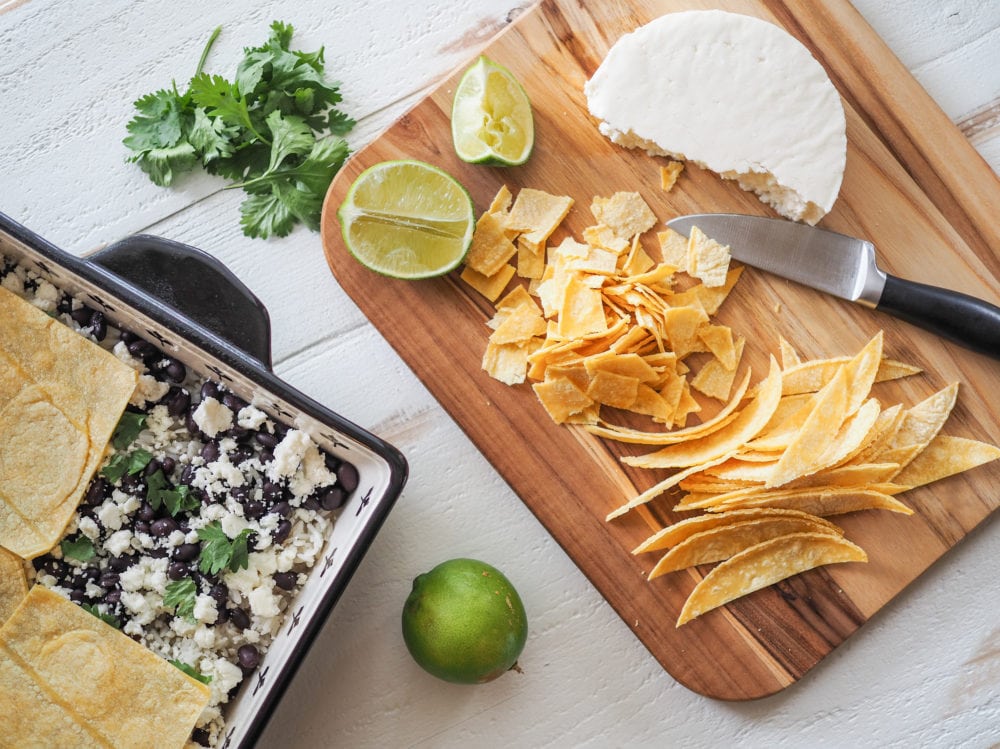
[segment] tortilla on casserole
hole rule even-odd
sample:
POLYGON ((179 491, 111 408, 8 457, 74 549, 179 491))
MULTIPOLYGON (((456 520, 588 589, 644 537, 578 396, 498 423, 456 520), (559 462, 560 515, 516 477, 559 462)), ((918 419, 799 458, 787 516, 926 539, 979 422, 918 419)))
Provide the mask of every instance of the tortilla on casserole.
POLYGON ((29 560, 50 550, 62 535, 89 482, 103 458, 106 446, 136 386, 138 374, 116 357, 6 289, 0 287, 0 433, 4 437, 0 445, 0 545, 29 560))
POLYGON ((183 747, 209 699, 210 689, 125 635, 49 589, 36 585, 0 631, 0 715, 30 715, 30 720, 18 719, 4 729, 4 739, 19 747, 36 746, 183 747))
POLYGON ((11 615, 27 594, 28 587, 22 559, 5 549, 0 548, 0 628, 11 615))

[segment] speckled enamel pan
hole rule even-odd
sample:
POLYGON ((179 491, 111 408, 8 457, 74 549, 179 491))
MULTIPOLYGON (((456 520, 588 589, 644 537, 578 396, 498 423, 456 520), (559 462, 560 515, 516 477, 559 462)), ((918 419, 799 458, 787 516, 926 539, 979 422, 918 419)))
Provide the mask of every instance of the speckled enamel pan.
POLYGON ((134 235, 83 259, 69 255, 0 212, 0 252, 35 271, 58 288, 103 311, 110 323, 130 330, 156 344, 192 370, 217 381, 282 423, 307 431, 321 448, 357 466, 360 478, 358 488, 342 508, 326 542, 322 559, 314 566, 259 668, 244 682, 236 699, 225 706, 226 726, 222 748, 252 747, 399 495, 407 478, 407 462, 397 449, 281 381, 272 371, 269 318, 265 307, 231 272, 208 254, 188 246, 154 236, 134 235))

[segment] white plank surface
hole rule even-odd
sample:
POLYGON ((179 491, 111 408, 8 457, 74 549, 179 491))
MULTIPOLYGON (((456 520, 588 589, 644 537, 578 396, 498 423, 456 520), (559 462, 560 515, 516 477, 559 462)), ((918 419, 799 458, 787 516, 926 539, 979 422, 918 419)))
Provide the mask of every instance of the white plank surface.
MULTIPOLYGON (((21 0, 0 5, 0 210, 78 255, 137 231, 156 233, 203 248, 221 259, 263 299, 272 316, 276 369, 288 382, 401 447, 411 463, 411 481, 260 742, 266 747, 665 746, 994 746, 1000 743, 1000 624, 996 612, 1000 524, 988 521, 798 684, 775 697, 747 704, 716 703, 688 692, 663 671, 339 288, 326 267, 317 235, 301 230, 280 241, 245 239, 238 228, 238 192, 223 192, 214 178, 191 177, 170 191, 157 188, 125 160, 121 139, 134 97, 191 74, 207 34, 219 23, 225 28, 209 60, 209 70, 231 73, 242 46, 262 41, 274 17, 294 24, 299 48, 326 46, 328 68, 343 84, 348 109, 362 121, 350 140, 358 148, 405 111, 434 81, 465 61, 520 8, 514 0, 438 0, 416 3, 291 0, 278 6, 258 0, 239 3, 21 0), (532 626, 523 671, 471 689, 435 681, 409 660, 399 632, 399 615, 413 576, 455 555, 479 557, 504 569, 522 593, 532 626)), ((1000 169, 1000 4, 986 0, 856 0, 857 7, 996 169, 1000 169)))

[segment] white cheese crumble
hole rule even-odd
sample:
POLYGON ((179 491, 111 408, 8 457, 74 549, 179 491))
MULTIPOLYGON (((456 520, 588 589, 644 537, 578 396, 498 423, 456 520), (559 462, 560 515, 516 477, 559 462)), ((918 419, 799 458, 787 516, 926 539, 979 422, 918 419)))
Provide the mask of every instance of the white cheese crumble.
POLYGON ((199 429, 212 439, 233 426, 233 412, 216 398, 206 397, 199 404, 192 416, 199 429))

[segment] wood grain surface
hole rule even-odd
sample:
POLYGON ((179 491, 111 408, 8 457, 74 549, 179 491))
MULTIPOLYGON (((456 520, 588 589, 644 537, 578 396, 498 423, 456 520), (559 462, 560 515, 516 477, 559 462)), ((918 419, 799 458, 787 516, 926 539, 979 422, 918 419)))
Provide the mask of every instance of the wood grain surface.
MULTIPOLYGON (((1000 466, 990 465, 901 496, 917 511, 911 518, 868 512, 842 518, 848 537, 868 551, 870 563, 817 569, 747 597, 678 629, 673 622, 700 574, 695 570, 645 581, 652 560, 629 553, 654 528, 675 519, 664 499, 608 524, 605 513, 667 474, 625 467, 618 458, 634 448, 602 441, 576 429, 551 424, 527 385, 510 388, 490 379, 480 368, 492 306, 454 276, 409 284, 377 276, 356 263, 342 245, 335 212, 352 180, 367 166, 386 159, 419 158, 448 170, 468 188, 481 212, 501 185, 533 187, 571 196, 577 201, 563 228, 574 236, 593 221, 589 208, 591 197, 638 189, 662 221, 684 213, 716 211, 774 215, 754 198, 710 173, 689 166, 674 191, 663 193, 658 186, 659 160, 615 146, 599 135, 581 90, 618 36, 663 13, 691 8, 716 7, 756 15, 781 25, 812 49, 843 97, 848 123, 848 160, 840 198, 821 225, 874 240, 884 269, 896 275, 957 289, 996 302, 1000 299, 1000 231, 989 210, 1000 203, 1000 182, 981 158, 847 2, 802 3, 755 0, 707 3, 666 0, 581 4, 566 0, 551 0, 534 7, 491 43, 485 53, 510 68, 527 89, 535 111, 536 147, 527 165, 506 170, 464 164, 453 154, 449 130, 451 98, 460 70, 351 160, 332 185, 324 210, 322 232, 327 261, 340 284, 664 667, 688 689, 719 699, 744 700, 772 694, 795 682, 1000 505, 1000 466)), ((921 365, 925 375, 877 387, 883 402, 914 403, 951 381, 961 382, 958 404, 944 432, 1000 443, 997 364, 888 317, 748 269, 718 317, 749 338, 745 357, 759 374, 781 334, 808 358, 852 353, 883 328, 887 355, 921 365)))

